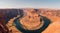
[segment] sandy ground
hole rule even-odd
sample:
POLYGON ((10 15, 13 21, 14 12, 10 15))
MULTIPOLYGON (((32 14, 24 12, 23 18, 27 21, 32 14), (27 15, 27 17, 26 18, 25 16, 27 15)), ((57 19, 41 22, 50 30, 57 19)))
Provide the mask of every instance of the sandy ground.
POLYGON ((60 17, 54 16, 48 16, 48 18, 52 20, 51 24, 46 28, 48 29, 46 29, 41 33, 60 33, 60 17))

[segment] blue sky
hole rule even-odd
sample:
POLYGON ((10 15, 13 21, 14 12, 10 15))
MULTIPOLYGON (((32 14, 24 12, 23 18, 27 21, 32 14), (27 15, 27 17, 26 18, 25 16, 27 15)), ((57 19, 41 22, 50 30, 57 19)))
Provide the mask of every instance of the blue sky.
POLYGON ((60 9, 60 0, 0 0, 0 8, 55 8, 60 9))

